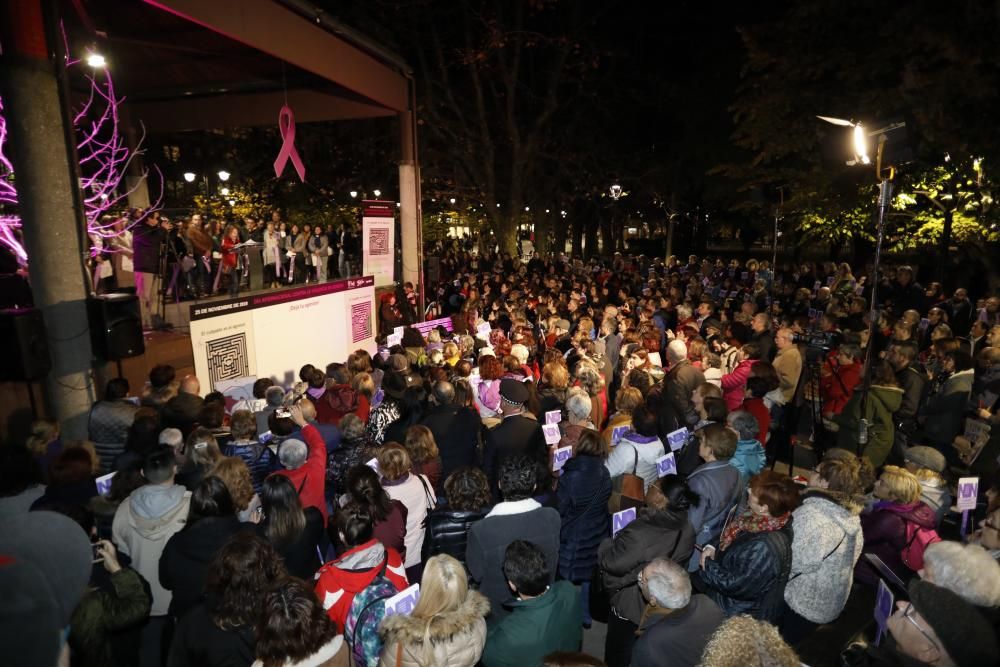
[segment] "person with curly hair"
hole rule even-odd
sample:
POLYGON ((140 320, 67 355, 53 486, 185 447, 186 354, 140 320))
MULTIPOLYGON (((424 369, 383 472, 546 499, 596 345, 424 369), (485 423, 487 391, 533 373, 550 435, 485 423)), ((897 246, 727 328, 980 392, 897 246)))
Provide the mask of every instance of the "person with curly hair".
POLYGON ((423 545, 422 559, 426 561, 431 556, 444 553, 452 556, 464 564, 468 530, 473 523, 484 517, 492 503, 488 479, 481 469, 475 467, 467 466, 458 469, 445 480, 444 487, 447 504, 430 512, 427 516, 425 539, 423 545))
POLYGON ((800 667, 801 663, 794 650, 783 641, 774 626, 746 615, 740 615, 728 619, 718 628, 709 641, 702 656, 700 667, 800 667))
POLYGON ((327 615, 313 592, 306 583, 295 578, 287 578, 267 595, 263 603, 263 611, 257 626, 256 660, 251 667, 346 667, 350 664, 349 651, 342 635, 337 635, 337 628, 327 615))
POLYGON ((242 459, 234 456, 226 456, 219 460, 209 472, 210 476, 218 477, 224 484, 230 493, 239 521, 244 522, 250 521, 255 511, 260 505, 260 499, 253 486, 250 469, 242 459))

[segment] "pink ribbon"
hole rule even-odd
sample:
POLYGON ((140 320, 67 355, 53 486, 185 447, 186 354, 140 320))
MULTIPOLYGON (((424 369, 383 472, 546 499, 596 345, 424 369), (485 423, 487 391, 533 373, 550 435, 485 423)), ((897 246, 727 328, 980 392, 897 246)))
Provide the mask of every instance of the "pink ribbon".
POLYGON ((283 143, 274 164, 274 169, 276 177, 280 178, 289 158, 301 181, 305 181, 305 168, 294 145, 295 131, 294 114, 289 106, 285 105, 281 109, 279 115, 279 130, 283 143))

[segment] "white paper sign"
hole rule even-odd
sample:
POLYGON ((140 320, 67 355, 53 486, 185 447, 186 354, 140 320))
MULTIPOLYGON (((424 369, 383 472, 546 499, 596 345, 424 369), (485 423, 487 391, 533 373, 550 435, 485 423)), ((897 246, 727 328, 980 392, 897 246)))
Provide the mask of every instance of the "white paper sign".
POLYGON ((686 444, 688 440, 688 430, 685 426, 667 434, 667 439, 671 452, 673 452, 683 448, 686 444))
POLYGON ((544 424, 542 428, 546 444, 551 445, 558 443, 561 438, 561 433, 558 424, 544 424))
POLYGON ((545 412, 545 424, 557 424, 561 422, 561 410, 553 410, 545 412))
POLYGON ((385 605, 385 616, 398 615, 409 615, 419 600, 419 583, 415 583, 405 589, 399 593, 386 600, 385 605))
POLYGON ((966 477, 960 479, 958 485, 958 494, 956 506, 959 511, 975 510, 978 491, 979 477, 966 477))
POLYGON ((366 465, 373 469, 376 473, 381 474, 377 459, 378 458, 373 458, 366 462, 366 465))
POLYGON ((637 513, 636 508, 630 508, 613 514, 613 520, 612 535, 615 536, 630 523, 635 520, 637 513))
POLYGON ((488 337, 492 329, 490 324, 487 322, 477 325, 477 334, 483 337, 488 337))
POLYGON ((673 452, 670 452, 658 458, 656 461, 657 475, 661 478, 668 475, 675 475, 677 472, 676 461, 673 452))
POLYGON ((402 338, 402 334, 393 333, 387 336, 386 345, 390 348, 396 345, 400 345, 402 338))
POLYGON ((557 471, 561 470, 567 460, 568 461, 572 456, 573 450, 572 445, 555 449, 553 453, 553 460, 552 467, 553 471, 557 471))

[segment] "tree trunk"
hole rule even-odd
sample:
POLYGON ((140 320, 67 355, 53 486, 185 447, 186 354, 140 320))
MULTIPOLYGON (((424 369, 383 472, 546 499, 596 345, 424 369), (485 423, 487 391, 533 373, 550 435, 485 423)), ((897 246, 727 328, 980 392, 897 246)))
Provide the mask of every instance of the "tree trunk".
POLYGON ((953 210, 949 209, 944 211, 944 220, 938 256, 938 264, 937 277, 940 282, 945 283, 948 273, 949 255, 952 232, 953 214, 953 210))

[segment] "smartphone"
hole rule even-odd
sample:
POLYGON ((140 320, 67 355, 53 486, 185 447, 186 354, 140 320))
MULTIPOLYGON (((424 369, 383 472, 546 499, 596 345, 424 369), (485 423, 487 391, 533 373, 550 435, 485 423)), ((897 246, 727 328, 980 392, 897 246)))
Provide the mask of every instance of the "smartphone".
POLYGON ((102 562, 103 558, 100 552, 100 544, 96 542, 91 544, 92 550, 92 562, 95 563, 102 562))
POLYGON ((286 408, 279 408, 275 410, 275 414, 277 418, 290 418, 292 413, 286 408))

